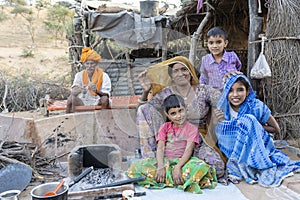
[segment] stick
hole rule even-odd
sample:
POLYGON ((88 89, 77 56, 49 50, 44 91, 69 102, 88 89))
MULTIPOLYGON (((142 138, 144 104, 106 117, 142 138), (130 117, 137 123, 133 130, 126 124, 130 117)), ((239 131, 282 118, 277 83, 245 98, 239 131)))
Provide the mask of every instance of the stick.
MULTIPOLYGON (((277 38, 272 38, 264 40, 267 42, 270 42, 276 40, 300 40, 300 37, 275 37, 277 38)), ((250 41, 249 44, 260 43, 263 41, 261 40, 258 40, 254 41, 250 41)))
POLYGON ((4 108, 5 109, 1 112, 3 113, 7 113, 8 111, 7 107, 6 106, 6 102, 5 102, 7 94, 8 88, 7 84, 5 84, 5 90, 3 98, 2 104, 4 108))
MULTIPOLYGON (((118 193, 120 194, 111 194, 100 196, 94 198, 94 200, 105 199, 117 198, 122 197, 122 194, 118 193)), ((135 192, 134 194, 134 198, 135 197, 145 196, 146 194, 146 192, 135 192)))
POLYGON ((93 187, 85 188, 82 190, 98 189, 109 187, 124 185, 126 184, 133 183, 141 181, 143 181, 146 179, 143 177, 137 177, 139 178, 135 178, 124 180, 117 182, 112 183, 104 185, 97 186, 93 187))
POLYGON ((276 118, 287 117, 296 116, 300 116, 300 113, 290 113, 286 114, 278 115, 273 116, 276 118))

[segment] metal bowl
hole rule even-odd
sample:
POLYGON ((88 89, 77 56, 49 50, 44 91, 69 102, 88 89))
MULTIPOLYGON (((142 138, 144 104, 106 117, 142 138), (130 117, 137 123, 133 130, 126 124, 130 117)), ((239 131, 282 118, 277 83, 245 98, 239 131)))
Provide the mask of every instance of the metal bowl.
POLYGON ((18 195, 22 192, 19 190, 7 190, 9 191, 2 192, 0 195, 0 199, 3 200, 18 200, 18 195))
POLYGON ((57 195, 53 196, 46 196, 48 197, 43 196, 45 193, 53 191, 55 188, 59 183, 60 182, 49 182, 51 183, 47 183, 34 187, 31 191, 32 200, 67 200, 68 193, 68 189, 69 189, 68 185, 63 185, 63 186, 57 193, 57 195))

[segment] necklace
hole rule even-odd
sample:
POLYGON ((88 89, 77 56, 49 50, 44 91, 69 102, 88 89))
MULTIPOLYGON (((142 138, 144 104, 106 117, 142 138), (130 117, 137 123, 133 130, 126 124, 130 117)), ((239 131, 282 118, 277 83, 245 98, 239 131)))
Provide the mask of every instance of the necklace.
POLYGON ((182 131, 183 127, 182 128, 183 125, 178 128, 180 130, 177 131, 177 135, 174 128, 174 124, 172 122, 172 128, 173 134, 175 138, 178 138, 178 135, 179 137, 182 131))
POLYGON ((189 95, 190 91, 192 87, 193 86, 190 86, 186 94, 184 95, 179 92, 176 86, 174 88, 179 95, 183 97, 185 101, 186 101, 189 95))

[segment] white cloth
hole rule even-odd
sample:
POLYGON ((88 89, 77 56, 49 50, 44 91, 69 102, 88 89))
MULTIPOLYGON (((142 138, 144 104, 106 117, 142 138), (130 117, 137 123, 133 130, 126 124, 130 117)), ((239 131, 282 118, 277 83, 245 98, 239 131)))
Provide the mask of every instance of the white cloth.
MULTIPOLYGON (((100 99, 100 97, 91 95, 89 91, 85 94, 80 93, 78 96, 82 101, 83 101, 84 105, 97 105, 100 99)), ((102 84, 100 90, 101 92, 106 93, 110 96, 111 88, 111 81, 107 73, 103 72, 103 79, 102 84)), ((82 81, 83 71, 79 71, 81 72, 76 73, 73 83, 72 87, 76 86, 83 87, 82 81)))

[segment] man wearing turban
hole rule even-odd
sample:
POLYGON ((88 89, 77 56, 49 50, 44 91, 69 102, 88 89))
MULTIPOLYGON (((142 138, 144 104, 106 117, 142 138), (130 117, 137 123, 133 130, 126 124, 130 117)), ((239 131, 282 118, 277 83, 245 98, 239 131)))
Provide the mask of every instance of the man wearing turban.
POLYGON ((101 60, 101 56, 95 51, 88 47, 82 49, 81 60, 85 69, 77 73, 75 76, 72 87, 71 94, 68 99, 66 112, 69 113, 74 112, 76 106, 89 105, 101 105, 102 109, 105 109, 109 107, 109 99, 111 88, 111 82, 108 74, 103 71, 103 69, 97 67, 101 60))

